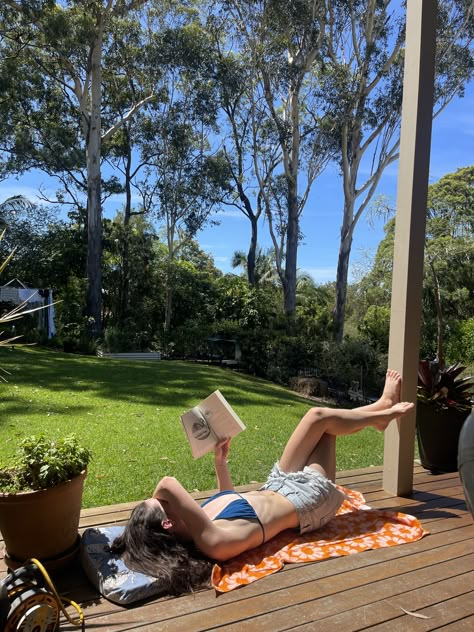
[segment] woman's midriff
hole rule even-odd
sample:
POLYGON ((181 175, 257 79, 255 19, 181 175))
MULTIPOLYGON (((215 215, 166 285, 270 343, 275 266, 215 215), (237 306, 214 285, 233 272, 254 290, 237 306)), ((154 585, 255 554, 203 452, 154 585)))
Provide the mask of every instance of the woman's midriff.
POLYGON ((276 492, 265 490, 260 491, 245 493, 245 497, 255 510, 263 524, 265 529, 266 540, 270 539, 286 529, 294 529, 299 527, 299 522, 297 514, 293 504, 287 498, 276 492))
MULTIPOLYGON (((285 529, 293 529, 299 527, 299 521, 293 504, 285 497, 275 492, 267 490, 260 491, 251 491, 240 494, 252 506, 263 525, 265 530, 265 540, 270 539, 285 529)), ((231 503, 239 497, 233 494, 229 494, 220 497, 212 501, 203 508, 210 518, 212 519, 231 503)))

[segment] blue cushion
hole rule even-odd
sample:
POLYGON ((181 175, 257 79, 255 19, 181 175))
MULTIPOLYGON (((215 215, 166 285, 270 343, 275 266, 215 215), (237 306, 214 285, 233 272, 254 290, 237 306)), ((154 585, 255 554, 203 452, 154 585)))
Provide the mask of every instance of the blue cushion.
POLYGON ((127 605, 137 601, 156 596, 168 592, 169 588, 162 580, 129 569, 120 557, 114 555, 107 551, 107 547, 113 542, 115 538, 123 532, 125 526, 108 526, 97 528, 87 528, 82 535, 80 553, 82 566, 87 576, 97 590, 105 597, 116 604, 127 605))

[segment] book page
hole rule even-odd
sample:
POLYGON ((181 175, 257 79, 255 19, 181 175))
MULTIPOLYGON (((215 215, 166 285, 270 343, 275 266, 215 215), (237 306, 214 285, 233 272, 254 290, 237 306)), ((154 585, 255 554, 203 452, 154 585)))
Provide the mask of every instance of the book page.
POLYGON ((212 429, 219 440, 228 437, 232 438, 244 430, 245 426, 221 393, 217 390, 197 406, 212 429))
POLYGON ((182 415, 181 420, 189 442, 193 456, 195 459, 200 457, 212 450, 218 441, 216 435, 198 407, 194 408, 182 415))
POLYGON ((181 416, 181 420, 189 442, 193 456, 196 459, 211 451, 220 439, 231 438, 245 430, 245 426, 220 392, 217 390, 195 407, 181 416))

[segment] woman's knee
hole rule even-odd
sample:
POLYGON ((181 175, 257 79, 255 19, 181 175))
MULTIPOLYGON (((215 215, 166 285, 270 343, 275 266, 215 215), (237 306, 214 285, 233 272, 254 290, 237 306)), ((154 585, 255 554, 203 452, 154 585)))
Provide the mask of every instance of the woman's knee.
POLYGON ((322 407, 313 407, 306 413, 305 418, 311 424, 319 424, 327 420, 330 416, 330 409, 322 407))
POLYGON ((323 466, 318 463, 310 463, 306 466, 308 467, 324 476, 324 477, 328 478, 328 474, 323 466))

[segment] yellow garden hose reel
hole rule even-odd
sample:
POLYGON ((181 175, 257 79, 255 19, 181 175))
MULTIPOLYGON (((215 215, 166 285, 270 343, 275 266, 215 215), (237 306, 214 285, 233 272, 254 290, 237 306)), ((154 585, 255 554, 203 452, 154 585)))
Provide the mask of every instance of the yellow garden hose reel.
POLYGON ((74 602, 59 596, 47 572, 39 561, 33 558, 26 562, 24 566, 10 573, 0 584, 0 631, 5 632, 56 632, 59 628, 59 617, 61 612, 70 623, 84 629, 84 618, 81 608, 74 602), (65 608, 65 604, 72 606, 78 613, 78 619, 72 618, 65 608))

